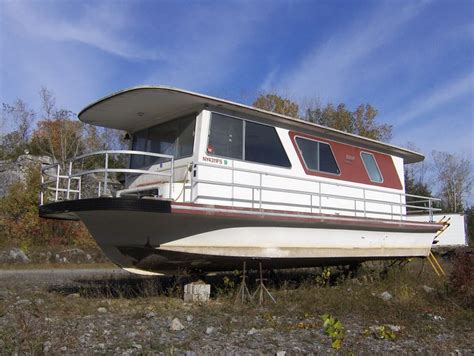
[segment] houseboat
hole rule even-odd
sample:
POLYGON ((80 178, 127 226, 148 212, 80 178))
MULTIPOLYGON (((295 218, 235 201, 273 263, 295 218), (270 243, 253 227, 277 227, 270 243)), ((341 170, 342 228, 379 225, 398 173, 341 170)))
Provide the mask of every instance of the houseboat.
POLYGON ((87 124, 126 131, 130 144, 129 149, 94 152, 42 169, 40 217, 54 219, 81 220, 107 256, 117 265, 131 272, 143 274, 170 273, 181 270, 196 272, 235 270, 245 261, 251 266, 263 261, 265 267, 280 268, 350 264, 372 259, 389 259, 429 255, 435 234, 444 226, 432 220, 434 198, 409 195, 404 191, 404 165, 421 161, 425 158, 416 152, 309 122, 229 101, 170 87, 156 86, 140 86, 114 93, 88 106, 79 113, 79 119, 87 124), (409 220, 409 214, 417 211, 425 214, 421 221, 409 220))

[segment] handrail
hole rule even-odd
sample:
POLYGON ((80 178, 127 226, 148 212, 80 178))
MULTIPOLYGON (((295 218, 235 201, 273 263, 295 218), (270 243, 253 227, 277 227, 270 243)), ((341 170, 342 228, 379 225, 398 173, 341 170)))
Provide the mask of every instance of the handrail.
POLYGON ((71 193, 78 194, 78 199, 81 199, 82 185, 82 177, 87 175, 96 174, 103 174, 103 188, 99 181, 98 196, 108 193, 109 174, 114 173, 118 173, 161 176, 167 178, 170 184, 169 197, 172 198, 172 189, 174 178, 174 156, 170 155, 142 151, 126 150, 102 150, 81 155, 69 160, 63 164, 56 163, 46 166, 41 169, 41 181, 40 204, 44 205, 44 190, 54 191, 54 201, 58 201, 60 197, 60 193, 65 193, 65 199, 69 201, 71 193), (170 163, 170 167, 165 171, 162 169, 155 171, 142 169, 124 168, 109 168, 109 159, 111 155, 138 155, 156 158, 163 158, 163 163, 170 163), (76 171, 74 169, 74 164, 87 158, 95 156, 104 156, 104 164, 102 167, 76 171), (62 167, 67 167, 67 174, 61 174, 62 167), (77 186, 77 190, 72 188, 72 181, 77 186), (50 187, 53 183, 55 187, 50 187), (54 169, 54 173, 50 171, 54 169), (53 179, 45 178, 48 177, 53 179))
MULTIPOLYGON (((347 184, 330 182, 324 180, 290 176, 276 173, 272 173, 226 166, 220 166, 199 162, 194 164, 196 167, 201 166, 254 174, 259 175, 259 185, 235 183, 233 178, 234 174, 232 173, 232 183, 198 179, 194 178, 191 183, 191 192, 195 185, 200 183, 234 187, 248 189, 252 189, 252 199, 247 201, 252 203, 252 207, 255 202, 262 208, 262 204, 283 205, 295 205, 286 202, 263 201, 261 191, 270 191, 310 196, 310 205, 296 204, 296 205, 311 209, 315 208, 336 210, 345 211, 350 211, 356 214, 359 212, 365 214, 384 214, 389 215, 393 218, 395 214, 402 219, 409 212, 402 209, 415 209, 428 212, 431 222, 433 219, 433 213, 442 209, 433 207, 433 201, 440 201, 439 198, 426 197, 412 194, 408 194, 398 191, 379 189, 367 187, 361 187, 347 184), (318 192, 312 192, 296 189, 291 189, 263 186, 262 181, 262 176, 269 177, 274 177, 307 182, 318 184, 318 192), (361 192, 362 197, 324 193, 321 190, 321 184, 338 187, 345 187, 357 190, 361 192), (349 209, 340 207, 328 206, 322 207, 321 198, 329 198, 340 199, 354 202, 354 209, 349 209), (395 199, 393 201, 366 198, 366 191, 392 195, 395 199), (390 206, 391 212, 376 212, 367 210, 366 203, 378 204, 390 206), (260 190, 259 200, 255 201, 254 197, 254 190, 260 190), (319 197, 319 205, 315 207, 313 204, 313 197, 319 197), (428 202, 428 207, 412 205, 418 203, 423 203, 428 202), (357 202, 363 202, 363 209, 357 209, 357 202), (392 211, 395 206, 399 209, 399 213, 396 214, 392 211), (411 198, 423 199, 412 201, 411 198)), ((247 199, 237 199, 232 196, 231 200, 243 202, 247 199)), ((192 200, 194 201, 205 196, 198 195, 192 200)), ((227 200, 227 198, 215 197, 212 199, 223 200, 227 200)), ((207 200, 212 197, 206 196, 207 200)))

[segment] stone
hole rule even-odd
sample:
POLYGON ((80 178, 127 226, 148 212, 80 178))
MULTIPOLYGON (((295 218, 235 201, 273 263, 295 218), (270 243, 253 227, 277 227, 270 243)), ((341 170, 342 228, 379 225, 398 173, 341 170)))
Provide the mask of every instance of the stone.
POLYGON ((169 328, 172 331, 179 331, 184 329, 185 328, 183 324, 182 324, 178 318, 173 318, 171 322, 169 328))
POLYGON ((187 322, 192 322, 193 320, 193 316, 189 315, 186 317, 187 322))
POLYGON ((145 316, 147 319, 151 319, 155 317, 156 317, 156 313, 152 312, 147 313, 145 316))
POLYGON ((431 293, 435 292, 435 289, 431 287, 424 285, 422 287, 425 292, 427 293, 431 293))
POLYGON ((392 332, 397 333, 401 331, 402 327, 398 325, 395 325, 390 324, 386 325, 392 332))
POLYGON ((18 300, 15 304, 17 306, 24 306, 31 305, 31 301, 27 299, 22 299, 18 300))
POLYGON ((210 295, 210 288, 211 288, 210 284, 198 283, 192 283, 184 285, 184 302, 205 302, 209 301, 210 295))
POLYGON ((285 356, 286 355, 286 351, 277 351, 276 354, 276 356, 285 356))
POLYGON ((393 297, 388 291, 384 291, 384 292, 380 294, 380 298, 382 298, 382 300, 387 301, 389 301, 394 298, 393 297))
POLYGON ((21 263, 25 264, 30 262, 30 260, 27 256, 21 249, 17 248, 13 248, 8 252, 7 261, 5 262, 14 263, 21 263))
POLYGON ((251 328, 247 333, 247 335, 253 335, 259 332, 258 331, 258 330, 254 328, 251 328))
POLYGON ((211 335, 211 334, 215 333, 216 329, 214 327, 210 326, 211 327, 207 327, 205 332, 207 335, 211 335))
POLYGON ((44 300, 40 298, 39 298, 35 300, 35 304, 39 306, 44 304, 44 300))
POLYGON ((43 344, 43 353, 48 353, 51 349, 52 344, 51 341, 45 341, 43 344))
POLYGON ((72 294, 68 294, 67 297, 70 298, 79 298, 80 296, 80 294, 78 293, 70 293, 72 294))
POLYGON ((99 307, 98 309, 97 307, 97 312, 101 313, 102 314, 107 313, 107 309, 103 307, 99 307))

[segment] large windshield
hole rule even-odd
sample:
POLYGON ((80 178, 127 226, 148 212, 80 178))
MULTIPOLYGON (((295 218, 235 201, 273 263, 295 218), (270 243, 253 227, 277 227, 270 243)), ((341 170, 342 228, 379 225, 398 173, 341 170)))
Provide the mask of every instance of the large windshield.
MULTIPOLYGON (((132 149, 136 151, 144 151, 169 155, 173 155, 175 159, 178 159, 191 156, 193 152, 195 125, 195 114, 177 119, 134 133, 133 138, 132 149)), ((133 155, 131 161, 131 168, 138 168, 152 165, 167 160, 162 158, 145 157, 137 155, 133 155)))

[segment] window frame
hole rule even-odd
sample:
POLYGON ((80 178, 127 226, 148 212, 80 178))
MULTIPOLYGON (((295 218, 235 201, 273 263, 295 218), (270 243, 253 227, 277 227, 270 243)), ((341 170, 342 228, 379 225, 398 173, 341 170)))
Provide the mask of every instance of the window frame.
POLYGON ((370 182, 378 184, 383 184, 384 180, 384 178, 380 168, 374 154, 373 153, 361 150, 360 153, 360 157, 363 164, 365 170, 370 181, 370 182), (373 160, 380 176, 381 177, 381 181, 378 181, 372 180, 371 176, 364 160, 362 155, 365 154, 366 154, 372 157, 373 160))
POLYGON ((309 171, 312 172, 331 175, 340 177, 342 173, 341 172, 340 166, 338 162, 335 154, 330 143, 324 141, 306 137, 299 135, 295 134, 293 138, 294 138, 294 142, 305 168, 309 171), (338 173, 329 172, 325 171, 310 169, 304 157, 304 155, 299 145, 298 146, 297 138, 302 138, 300 139, 316 142, 318 143, 318 149, 317 153, 318 157, 318 165, 320 165, 320 155, 319 144, 322 143, 328 145, 337 167, 338 171, 338 173))
POLYGON ((209 110, 210 115, 208 124, 207 135, 207 140, 205 148, 205 154, 209 156, 216 157, 224 159, 236 161, 253 164, 257 164, 271 167, 275 167, 283 169, 291 170, 293 165, 289 157, 286 149, 282 142, 276 126, 271 125, 259 122, 254 120, 244 119, 244 118, 215 111, 209 110), (251 122, 255 124, 266 126, 274 129, 278 139, 289 163, 289 166, 285 166, 277 165, 266 163, 251 161, 245 159, 245 146, 246 140, 245 136, 246 130, 246 122, 251 122), (241 120, 243 122, 242 129, 242 159, 234 158, 223 156, 208 152, 207 149, 209 145, 211 131, 212 119, 212 114, 217 114, 223 116, 229 117, 229 118, 241 120))

